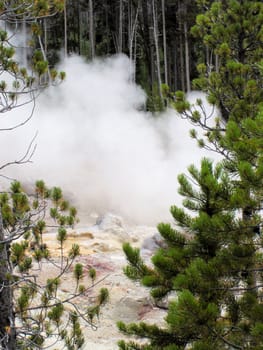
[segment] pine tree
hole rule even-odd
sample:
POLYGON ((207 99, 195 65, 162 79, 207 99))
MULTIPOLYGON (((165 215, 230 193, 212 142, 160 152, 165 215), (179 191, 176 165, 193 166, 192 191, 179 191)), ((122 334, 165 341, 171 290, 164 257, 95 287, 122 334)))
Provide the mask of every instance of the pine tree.
POLYGON ((182 92, 177 92, 173 103, 176 109, 193 123, 200 126, 204 133, 203 137, 199 137, 195 131, 190 132, 198 141, 199 145, 220 153, 224 160, 216 165, 210 159, 203 159, 200 168, 192 165, 188 168, 189 175, 179 175, 179 193, 184 197, 183 208, 172 206, 171 211, 175 225, 161 223, 158 228, 166 246, 157 250, 152 258, 152 266, 147 266, 140 257, 139 250, 132 248, 128 243, 123 247, 129 264, 125 269, 126 276, 139 281, 150 290, 151 295, 157 306, 167 301, 166 327, 144 323, 125 325, 122 321, 118 324, 122 333, 143 338, 145 342, 119 341, 119 348, 123 350, 133 349, 176 350, 190 349, 195 350, 226 349, 259 350, 263 347, 262 298, 262 244, 263 160, 262 66, 260 62, 263 44, 262 40, 263 6, 261 2, 247 1, 215 1, 205 13, 197 17, 197 23, 193 30, 195 34, 202 35, 205 44, 219 56, 219 66, 209 67, 203 64, 199 66, 200 78, 195 81, 196 85, 208 94, 208 100, 220 108, 223 118, 216 118, 213 126, 210 121, 210 116, 206 114, 202 100, 197 100, 195 105, 191 105, 182 92))
POLYGON ((201 37, 205 48, 209 50, 213 59, 209 65, 202 63, 197 67, 201 76, 194 81, 194 86, 208 93, 208 97, 210 102, 219 106, 223 117, 227 120, 229 119, 239 120, 246 116, 257 113, 259 104, 262 102, 262 82, 258 63, 261 59, 263 50, 262 29, 263 17, 262 2, 256 1, 243 1, 230 0, 226 1, 214 1, 206 12, 197 16, 195 25, 192 29, 192 34, 197 37, 201 37))
POLYGON ((27 194, 23 189, 20 183, 16 181, 11 184, 10 191, 2 192, 0 196, 0 279, 1 283, 0 298, 0 349, 30 349, 43 348, 50 337, 54 345, 60 340, 69 350, 80 349, 84 342, 84 338, 80 326, 80 319, 84 320, 91 325, 93 321, 90 316, 90 309, 96 309, 97 315, 102 305, 107 301, 108 293, 106 289, 102 288, 95 303, 91 303, 86 309, 80 309, 75 302, 76 298, 86 294, 94 284, 94 279, 87 283, 80 283, 84 276, 83 265, 75 262, 80 254, 80 248, 76 243, 66 252, 64 248, 67 237, 67 227, 72 227, 77 220, 75 207, 70 207, 70 203, 63 198, 63 194, 60 188, 56 187, 48 189, 43 181, 36 181, 34 192, 27 194), (57 245, 61 255, 57 258, 53 257, 45 241, 45 234, 47 230, 57 231, 57 245), (62 278, 70 274, 77 283, 68 294, 59 295, 59 287, 62 282, 62 278), (52 277, 47 273, 47 279, 39 279, 46 265, 53 270, 52 277))
MULTIPOLYGON (((80 319, 93 326, 93 321, 91 317, 91 309, 96 310, 96 315, 100 313, 100 308, 108 299, 108 289, 102 288, 96 301, 91 302, 86 309, 80 309, 75 302, 76 298, 85 295, 94 286, 95 272, 91 281, 81 283, 84 276, 83 267, 79 262, 74 266, 76 260, 80 253, 80 247, 74 243, 69 250, 65 252, 65 242, 67 238, 67 228, 73 227, 77 219, 77 212, 63 196, 62 190, 58 187, 48 189, 42 180, 36 182, 35 187, 26 191, 20 183, 14 180, 7 189, 1 181, 0 200, 0 350, 27 350, 40 349, 54 345, 59 341, 69 350, 73 350, 81 348, 84 342, 80 319), (61 257, 57 258, 52 256, 45 242, 45 232, 52 229, 56 234, 61 257), (70 273, 74 276, 77 285, 67 294, 58 292, 62 277, 70 273), (47 279, 39 278, 46 266, 51 266, 53 271, 52 276, 47 276, 47 279)), ((43 88, 64 79, 65 74, 50 69, 42 47, 33 53, 30 71, 20 65, 15 58, 14 45, 11 40, 15 34, 9 34, 8 30, 12 30, 14 24, 19 26, 25 22, 33 24, 33 29, 38 37, 38 20, 47 16, 63 7, 63 1, 0 1, 0 17, 1 21, 0 36, 0 73, 3 79, 0 84, 0 112, 2 116, 9 111, 22 105, 34 101, 43 88)), ((35 151, 34 138, 30 143, 25 153, 20 159, 0 164, 1 178, 3 170, 12 165, 20 166, 30 161, 35 151)), ((20 123, 0 129, 7 132, 26 124, 32 116, 30 112, 20 123)))

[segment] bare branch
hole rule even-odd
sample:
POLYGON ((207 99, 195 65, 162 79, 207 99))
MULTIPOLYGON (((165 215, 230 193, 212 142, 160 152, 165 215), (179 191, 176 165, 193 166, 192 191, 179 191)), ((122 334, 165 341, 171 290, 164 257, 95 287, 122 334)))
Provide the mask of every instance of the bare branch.
POLYGON ((31 160, 36 150, 37 144, 34 144, 35 140, 37 136, 37 132, 31 141, 25 153, 20 159, 3 164, 5 165, 0 166, 0 170, 2 170, 9 166, 14 165, 19 165, 33 162, 31 160))

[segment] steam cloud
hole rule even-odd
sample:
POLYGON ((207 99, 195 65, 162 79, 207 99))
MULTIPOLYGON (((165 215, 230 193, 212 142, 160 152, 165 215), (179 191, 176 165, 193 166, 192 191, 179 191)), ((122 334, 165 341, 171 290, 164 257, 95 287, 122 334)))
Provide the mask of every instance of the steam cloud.
MULTIPOLYGON (((169 209, 171 205, 179 202, 177 175, 186 171, 187 166, 193 163, 198 165, 203 156, 213 157, 202 150, 198 149, 194 141, 189 136, 190 125, 170 109, 159 117, 142 111, 146 97, 142 89, 130 81, 130 65, 127 57, 122 55, 102 60, 96 60, 92 63, 87 63, 78 57, 69 58, 61 68, 67 72, 67 80, 58 87, 48 89, 38 100, 33 118, 24 126, 14 131, 1 133, 0 146, 2 150, 1 164, 16 159, 24 153, 28 144, 38 129, 37 149, 33 157, 33 163, 7 168, 4 174, 15 177, 25 183, 35 182, 36 179, 44 179, 47 184, 60 186, 71 196, 84 216, 92 212, 102 213, 112 212, 141 224, 153 224, 170 219, 169 209)), ((30 110, 29 105, 6 114, 1 121, 1 126, 13 124, 19 120, 23 120, 30 110)))

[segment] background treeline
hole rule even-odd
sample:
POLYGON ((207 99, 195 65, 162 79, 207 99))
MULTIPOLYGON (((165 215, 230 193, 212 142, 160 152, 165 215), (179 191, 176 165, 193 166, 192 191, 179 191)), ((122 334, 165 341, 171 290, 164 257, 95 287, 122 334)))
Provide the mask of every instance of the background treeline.
POLYGON ((61 50, 65 55, 78 54, 88 59, 120 53, 128 55, 131 59, 131 68, 134 68, 134 80, 144 88, 148 95, 148 109, 153 110, 161 109, 163 105, 163 84, 168 85, 172 91, 180 90, 189 91, 192 79, 196 77, 196 64, 206 55, 207 61, 212 59, 211 53, 205 52, 203 47, 198 40, 191 35, 190 28, 194 25, 197 14, 206 9, 197 1, 155 0, 67 0, 64 7, 64 11, 59 13, 54 16, 42 19, 40 25, 42 42, 49 62, 54 65, 58 60, 61 50))

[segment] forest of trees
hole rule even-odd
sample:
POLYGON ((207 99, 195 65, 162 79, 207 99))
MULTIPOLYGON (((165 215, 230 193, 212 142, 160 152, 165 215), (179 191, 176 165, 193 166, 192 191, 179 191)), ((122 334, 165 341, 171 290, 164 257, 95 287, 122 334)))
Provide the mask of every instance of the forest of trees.
POLYGON ((216 62, 213 53, 206 48, 201 47, 196 39, 191 35, 190 30, 194 22, 197 13, 204 10, 203 6, 198 6, 198 1, 158 0, 98 0, 94 1, 74 0, 66 0, 63 10, 51 17, 43 18, 37 21, 37 46, 39 47, 40 38, 47 58, 51 64, 57 63, 60 55, 78 54, 90 59, 119 53, 123 53, 129 56, 131 60, 131 72, 135 71, 132 78, 143 87, 148 95, 148 110, 161 110, 164 106, 162 91, 163 85, 167 85, 174 91, 179 89, 184 91, 191 90, 191 79, 196 77, 196 62, 205 55, 208 65, 212 65, 216 62))
MULTIPOLYGON (((49 10, 44 1, 37 1, 38 5, 43 16, 37 20, 24 18, 17 30, 25 32, 31 25, 34 35, 31 46, 41 49, 51 66, 56 64, 63 55, 77 54, 91 60, 95 57, 103 57, 114 54, 123 53, 129 56, 131 60, 131 70, 133 79, 144 88, 148 96, 148 109, 153 111, 163 109, 166 103, 162 90, 169 86, 172 91, 181 90, 190 92, 193 79, 197 77, 198 73, 196 68, 198 63, 205 62, 209 71, 220 64, 216 53, 200 40, 191 30, 197 15, 205 12, 211 1, 151 0, 100 0, 94 1, 74 0, 60 1, 53 1, 59 9, 50 16, 44 16, 49 10)), ((28 56, 32 55, 32 48, 28 47, 28 56)))
MULTIPOLYGON (((222 350, 263 350, 263 256, 262 252, 263 152, 263 5, 261 1, 226 0, 222 1, 122 0, 108 1, 19 0, 15 1, 0 1, 0 14, 2 27, 0 33, 0 63, 2 78, 0 85, 0 112, 4 115, 22 103, 34 102, 39 90, 64 79, 64 72, 58 73, 54 68, 61 55, 79 54, 90 60, 96 57, 120 53, 129 55, 134 70, 134 80, 144 88, 148 95, 148 110, 162 110, 168 103, 192 124, 199 127, 200 134, 195 129, 190 132, 199 147, 221 154, 223 160, 217 164, 208 159, 203 159, 199 167, 189 164, 188 173, 178 176, 179 192, 184 198, 183 208, 172 206, 171 211, 175 225, 162 223, 157 226, 165 244, 153 254, 151 265, 147 266, 140 256, 140 251, 127 244, 123 247, 128 263, 124 273, 147 288, 156 306, 166 309, 166 327, 144 323, 118 324, 120 331, 127 335, 136 336, 137 341, 120 341, 118 345, 121 350, 222 350), (14 59, 15 50, 6 31, 26 33, 29 29, 33 32, 29 49, 24 49, 24 59, 30 67, 30 71, 20 66, 14 59), (186 92, 196 88, 206 93, 208 101, 221 111, 212 124, 201 99, 194 106, 188 102, 186 92)), ((74 297, 85 293, 91 286, 80 285, 83 268, 77 262, 72 270, 76 281, 76 290, 72 297, 61 300, 57 295, 57 289, 62 275, 71 267, 79 253, 79 247, 74 244, 67 257, 63 249, 68 227, 73 225, 76 219, 76 210, 64 199, 60 188, 47 189, 43 181, 37 181, 33 193, 26 193, 18 182, 13 181, 8 191, 0 188, 0 349, 42 349, 47 337, 56 337, 63 341, 67 349, 80 349, 84 343, 79 318, 89 322, 108 298, 108 291, 102 288, 95 304, 89 306, 83 314, 76 307, 74 312, 66 312, 64 305, 70 302, 74 309, 74 297), (58 275, 40 286, 31 272, 32 264, 40 264, 43 260, 52 262, 48 249, 42 242, 43 233, 51 219, 56 230, 61 253, 58 275), (61 318, 67 319, 66 328, 61 327, 61 318)), ((24 157, 12 163, 21 166, 34 154, 33 139, 24 157)), ((0 164, 0 170, 7 168, 10 164, 0 164)), ((92 268, 90 274, 92 281, 96 274, 92 268)), ((9 128, 10 132, 21 124, 9 128)))

